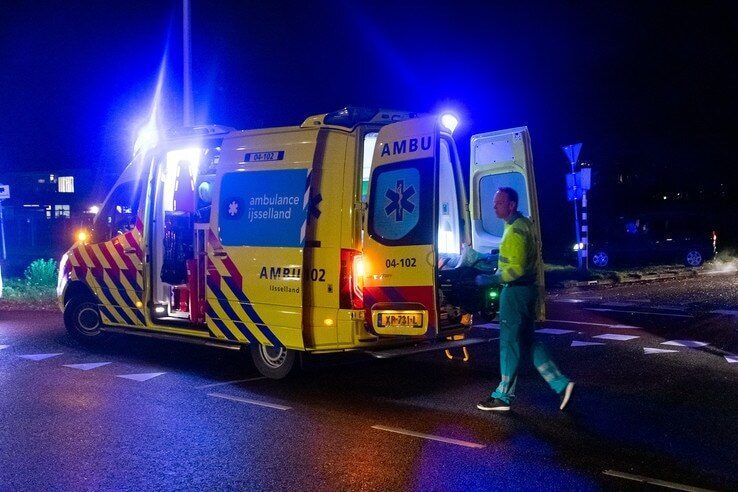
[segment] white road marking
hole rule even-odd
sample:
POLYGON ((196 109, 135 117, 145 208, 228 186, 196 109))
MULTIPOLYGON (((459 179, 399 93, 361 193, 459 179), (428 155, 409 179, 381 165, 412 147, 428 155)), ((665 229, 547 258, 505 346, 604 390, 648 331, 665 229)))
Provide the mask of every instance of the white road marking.
POLYGON ((682 312, 686 311, 686 308, 682 306, 668 305, 655 305, 650 307, 653 309, 666 310, 678 311, 682 311, 682 312))
POLYGON ((570 346, 573 347, 593 346, 594 345, 605 345, 604 343, 598 342, 590 342, 574 340, 575 341, 572 341, 570 346))
POLYGON ((738 310, 719 309, 721 310, 716 310, 710 311, 710 313, 715 314, 729 315, 734 316, 738 315, 738 310))
POLYGON ((564 303, 584 303, 589 301, 582 299, 569 299, 565 298, 563 299, 552 299, 551 302, 564 303))
POLYGON ((208 396, 213 397, 244 403, 260 406, 276 409, 284 411, 292 409, 290 407, 272 403, 265 402, 243 398, 238 397, 229 395, 217 393, 208 393, 208 396))
POLYGON ((498 330, 500 329, 499 324, 500 323, 485 323, 487 324, 477 325, 477 327, 485 329, 489 329, 498 330))
POLYGON ((195 387, 198 389, 202 389, 220 386, 235 384, 244 382, 248 382, 261 380, 268 379, 262 375, 261 377, 257 377, 246 379, 228 381, 204 385, 195 387))
POLYGON ((546 322, 557 323, 577 324, 582 325, 600 326, 605 327, 611 328, 630 329, 640 329, 640 327, 630 325, 618 324, 611 324, 601 323, 587 322, 567 320, 561 320, 547 319, 546 322))
POLYGON ((0 345, 0 350, 8 348, 11 345, 0 345))
POLYGON ((544 328, 542 329, 536 330, 536 333, 555 335, 560 335, 565 334, 572 333, 575 331, 573 330, 567 330, 551 328, 544 328))
POLYGON ((691 492, 709 492, 709 489, 705 489, 663 480, 642 476, 611 470, 604 470, 603 474, 628 480, 639 482, 646 484, 651 484, 675 490, 679 490, 691 492))
POLYGON ((654 348, 644 347, 644 354, 648 354, 669 353, 677 353, 678 351, 679 350, 664 349, 654 348))
POLYGON ((36 354, 20 355, 19 357, 26 359, 35 361, 39 361, 54 357, 61 355, 63 354, 61 353, 46 353, 44 354, 36 354))
POLYGON ((634 314, 657 315, 663 316, 682 317, 695 317, 692 315, 671 313, 652 312, 644 311, 635 311, 618 309, 598 308, 584 308, 587 310, 603 312, 617 312, 629 314, 634 314))
POLYGON ((72 364, 67 364, 62 366, 81 370, 86 371, 98 368, 112 363, 110 362, 97 362, 99 363, 94 363, 72 364))
POLYGON ((485 448, 487 446, 482 444, 438 436, 432 435, 396 428, 388 427, 380 425, 373 425, 372 428, 375 429, 395 433, 441 442, 472 448, 479 449, 485 448))
POLYGON ((660 344, 667 345, 689 347, 695 348, 696 347, 703 347, 709 345, 708 343, 699 341, 691 340, 672 340, 664 342, 660 344))
POLYGON ((738 355, 727 355, 729 356, 724 356, 727 362, 730 363, 738 363, 738 355))
POLYGON ((117 375, 116 377, 132 380, 140 382, 146 381, 153 378, 166 374, 165 372, 157 372, 155 373, 141 373, 135 374, 117 375))
POLYGON ((634 339, 639 338, 639 336, 619 334, 603 334, 592 337, 594 338, 611 340, 626 341, 634 339))

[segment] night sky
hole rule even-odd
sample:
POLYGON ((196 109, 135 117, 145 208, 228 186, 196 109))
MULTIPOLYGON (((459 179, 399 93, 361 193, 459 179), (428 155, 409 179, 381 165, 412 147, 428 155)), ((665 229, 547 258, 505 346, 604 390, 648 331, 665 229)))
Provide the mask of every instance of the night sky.
MULTIPOLYGON (((192 30, 196 123, 219 123, 238 128, 299 124, 306 116, 352 105, 421 111, 456 110, 463 118, 456 137, 462 159, 468 162, 468 138, 472 133, 524 125, 531 130, 545 230, 571 229, 556 211, 567 206, 562 180, 568 166, 558 146, 583 141, 582 158, 592 163, 601 191, 601 210, 644 204, 650 195, 701 189, 711 199, 732 199, 738 178, 735 144, 738 78, 738 11, 732 2, 698 2, 710 5, 677 6, 676 2, 640 4, 590 2, 536 3, 452 2, 429 8, 430 2, 207 2, 192 0, 192 30), (623 172, 634 174, 642 185, 635 196, 613 187, 615 176, 623 172)), ((119 171, 130 158, 135 131, 147 118, 158 70, 167 46, 164 112, 166 122, 172 126, 181 122, 181 2, 86 2, 23 2, 5 3, 0 16, 0 110, 0 171, 84 168, 119 171)), ((597 190, 593 190, 592 205, 597 210, 597 190)))

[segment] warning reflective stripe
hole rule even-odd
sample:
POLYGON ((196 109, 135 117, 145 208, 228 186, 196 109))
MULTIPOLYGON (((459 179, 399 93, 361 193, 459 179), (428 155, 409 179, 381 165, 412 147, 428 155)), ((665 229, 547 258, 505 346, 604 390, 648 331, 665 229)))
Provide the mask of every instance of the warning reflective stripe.
POLYGON ((253 307, 251 302, 241 288, 237 287, 232 277, 223 277, 223 279, 231 291, 242 304, 240 305, 245 313, 271 344, 277 347, 283 347, 283 345, 263 321, 253 307))
MULTIPOLYGON (((226 315, 224 319, 233 322, 227 326, 236 336, 240 335, 252 343, 270 344, 276 347, 284 347, 282 343, 260 317, 243 289, 243 278, 233 261, 228 255, 214 259, 208 258, 207 265, 208 276, 207 287, 216 299, 219 307, 223 309, 226 315)), ((208 230, 208 247, 210 251, 223 249, 222 245, 212 230, 208 230)))
POLYGON ((226 339, 236 341, 237 338, 228 327, 223 320, 228 316, 223 312, 222 307, 219 302, 211 303, 209 302, 207 307, 208 313, 212 320, 224 335, 226 339))
MULTIPOLYGON (((135 301, 130 298, 126 289, 121 281, 121 270, 116 268, 103 268, 99 257, 97 257, 95 248, 90 248, 90 256, 98 272, 93 272, 93 274, 101 285, 104 292, 106 286, 116 301, 124 310, 130 320, 134 320, 133 324, 143 325, 145 322, 143 315, 135 306, 135 301)), ((102 250, 98 248, 97 250, 102 258, 102 250)))
MULTIPOLYGON (((227 339, 226 335, 223 332, 217 324, 215 319, 208 313, 206 317, 206 325, 209 331, 213 337, 221 339, 227 339)), ((208 310, 210 309, 208 306, 208 310)))
MULTIPOLYGON (((100 246, 99 250, 102 255, 108 262, 111 266, 110 270, 114 271, 108 272, 112 277, 114 273, 119 272, 128 279, 128 281, 131 285, 130 290, 134 291, 141 296, 142 290, 138 281, 138 275, 136 271, 129 270, 124 267, 122 267, 117 263, 115 259, 118 255, 113 252, 112 255, 109 249, 109 244, 108 247, 104 246, 100 246)), ((118 260, 122 263, 122 260, 118 260)))
POLYGON ((250 330, 248 326, 244 324, 244 320, 236 314, 232 306, 219 286, 209 280, 208 286, 214 294, 216 303, 213 303, 215 308, 219 307, 225 315, 219 317, 225 320, 229 320, 233 322, 233 326, 228 325, 229 330, 241 341, 247 340, 253 343, 259 341, 250 330))

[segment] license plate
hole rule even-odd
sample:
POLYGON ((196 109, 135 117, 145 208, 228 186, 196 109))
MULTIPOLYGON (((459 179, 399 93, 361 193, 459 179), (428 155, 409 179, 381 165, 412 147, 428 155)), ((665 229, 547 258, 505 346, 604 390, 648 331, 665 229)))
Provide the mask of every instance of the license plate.
POLYGON ((418 328, 423 326, 423 312, 411 312, 403 311, 405 312, 387 313, 377 313, 377 326, 381 328, 396 327, 407 327, 418 328))

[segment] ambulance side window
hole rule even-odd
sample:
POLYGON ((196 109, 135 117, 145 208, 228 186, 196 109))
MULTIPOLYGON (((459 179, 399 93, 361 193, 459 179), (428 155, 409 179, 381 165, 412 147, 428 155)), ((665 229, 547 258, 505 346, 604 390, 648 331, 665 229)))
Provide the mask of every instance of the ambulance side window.
POLYGON ((386 165, 374 170, 371 180, 371 193, 368 206, 368 232, 376 241, 390 246, 432 244, 434 240, 433 221, 433 173, 428 171, 434 168, 434 158, 423 158, 386 165))
POLYGON ((496 236, 501 237, 504 230, 504 222, 496 217, 493 207, 493 201, 494 195, 500 187, 510 187, 517 191, 519 198, 518 211, 524 216, 529 217, 527 185, 524 175, 518 172, 508 172, 506 173, 486 175, 481 178, 479 189, 480 190, 479 197, 481 208, 482 227, 486 233, 496 236))
POLYGON ((96 242, 109 240, 116 236, 132 230, 135 226, 138 209, 138 205, 141 194, 141 187, 138 182, 130 181, 121 184, 111 193, 105 203, 103 208, 97 215, 93 226, 95 233, 95 240, 96 242))

